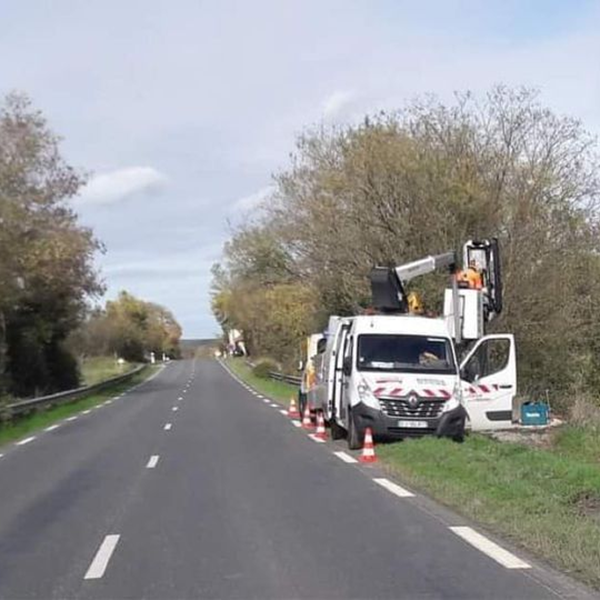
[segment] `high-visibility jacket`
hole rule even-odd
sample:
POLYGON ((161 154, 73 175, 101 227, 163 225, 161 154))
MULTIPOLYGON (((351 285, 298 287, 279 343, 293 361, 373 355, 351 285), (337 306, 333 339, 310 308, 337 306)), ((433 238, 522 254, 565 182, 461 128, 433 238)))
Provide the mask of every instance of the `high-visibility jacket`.
POLYGON ((476 269, 472 267, 468 267, 467 269, 459 272, 457 276, 459 283, 462 282, 467 284, 470 289, 481 289, 483 286, 483 282, 481 273, 476 269))

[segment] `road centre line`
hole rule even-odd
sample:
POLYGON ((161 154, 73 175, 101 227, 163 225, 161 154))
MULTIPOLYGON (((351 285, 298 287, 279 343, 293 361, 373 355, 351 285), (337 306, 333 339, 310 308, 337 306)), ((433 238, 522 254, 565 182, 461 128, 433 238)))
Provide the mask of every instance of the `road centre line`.
POLYGON ((413 493, 392 482, 385 478, 374 478, 373 481, 382 487, 386 489, 397 496, 403 498, 409 497, 413 497, 415 495, 413 493))
POLYGON ((316 434, 308 434, 308 437, 317 443, 325 443, 325 440, 322 439, 316 436, 316 434))
POLYGON ((50 432, 56 430, 59 426, 59 424, 55 424, 45 428, 44 431, 46 432, 50 432))
POLYGON ((34 440, 35 440, 35 436, 30 436, 32 437, 29 437, 19 441, 20 442, 16 442, 16 445, 21 446, 26 444, 34 440))
POLYGON ((350 464, 359 462, 355 459, 355 458, 348 454, 342 451, 338 451, 340 452, 334 452, 333 454, 343 461, 350 464))
POLYGON ((108 563, 115 549, 121 535, 107 535, 100 546, 83 579, 98 579, 102 578, 108 565, 108 563))
POLYGON ((464 526, 452 526, 448 528, 468 543, 488 556, 506 568, 511 569, 529 569, 531 566, 514 555, 471 528, 464 526))
POLYGON ((155 468, 157 464, 159 459, 159 455, 152 455, 149 460, 146 466, 146 468, 150 469, 155 468))
POLYGON ((172 428, 172 424, 170 423, 166 423, 164 427, 164 430, 170 430, 172 428))

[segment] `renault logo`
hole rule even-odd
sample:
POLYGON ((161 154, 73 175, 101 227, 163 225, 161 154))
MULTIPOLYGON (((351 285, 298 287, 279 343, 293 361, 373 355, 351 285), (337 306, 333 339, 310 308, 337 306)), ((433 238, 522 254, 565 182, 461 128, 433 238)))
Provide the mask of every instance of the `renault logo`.
POLYGON ((413 394, 408 397, 408 403, 410 408, 413 409, 417 408, 420 402, 419 398, 415 395, 413 394))

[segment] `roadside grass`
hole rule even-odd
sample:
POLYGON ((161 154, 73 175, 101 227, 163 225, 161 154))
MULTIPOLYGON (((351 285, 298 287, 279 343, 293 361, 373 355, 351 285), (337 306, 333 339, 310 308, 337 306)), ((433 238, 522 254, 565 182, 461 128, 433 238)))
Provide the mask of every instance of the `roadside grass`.
MULTIPOLYGON (((377 446, 378 454, 387 470, 444 504, 453 508, 566 572, 596 587, 600 587, 600 466, 572 451, 532 448, 516 443, 501 442, 472 433, 463 445, 429 437, 392 444, 377 446)), ((567 437, 569 450, 573 447, 577 432, 571 431, 567 437)), ((584 438, 588 432, 580 432, 584 438)))
POLYGON ((0 424, 0 446, 27 436, 58 421, 92 407, 108 399, 125 391, 147 379, 156 371, 158 367, 148 366, 136 374, 127 382, 113 384, 105 389, 70 403, 58 406, 42 411, 38 411, 26 416, 0 424))
POLYGON ((80 370, 82 382, 81 385, 93 385, 100 382, 125 373, 131 370, 137 366, 136 364, 128 363, 121 365, 117 364, 114 357, 107 356, 87 357, 80 365, 80 370))
POLYGON ((225 361, 225 364, 239 377, 245 381, 255 389, 265 395, 273 399, 282 403, 287 407, 292 396, 297 399, 297 395, 298 391, 297 387, 286 383, 258 377, 253 374, 252 370, 245 362, 244 358, 232 358, 225 361))
MULTIPOLYGON (((600 433, 598 428, 566 425, 555 431, 548 449, 511 442, 501 442, 480 434, 470 434, 463 444, 430 437, 377 446, 377 452, 384 469, 401 480, 485 527, 574 577, 600 589, 600 433)), ((293 386, 256 377, 242 359, 230 359, 226 363, 232 371, 258 391, 281 401, 288 401, 298 390, 293 386)))

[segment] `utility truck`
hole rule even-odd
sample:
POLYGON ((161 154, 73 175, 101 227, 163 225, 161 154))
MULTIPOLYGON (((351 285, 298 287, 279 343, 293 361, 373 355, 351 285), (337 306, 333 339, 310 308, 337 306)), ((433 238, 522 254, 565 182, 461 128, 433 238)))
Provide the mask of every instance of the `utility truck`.
POLYGON ((497 240, 467 241, 463 249, 463 271, 458 269, 458 261, 454 252, 429 257, 397 267, 375 267, 370 276, 375 314, 330 318, 324 344, 314 361, 316 368, 316 383, 307 393, 308 401, 322 411, 335 439, 346 435, 350 449, 360 448, 367 427, 371 427, 375 439, 390 440, 425 434, 432 434, 462 441, 466 427, 477 431, 512 427, 513 402, 516 392, 516 354, 514 337, 509 334, 484 335, 485 325, 502 311, 502 284, 497 240), (410 314, 405 286, 413 278, 439 270, 447 270, 451 279, 444 298, 444 314, 437 318, 410 314), (468 267, 477 273, 479 284, 475 287, 460 287, 458 278, 468 267), (459 364, 458 353, 466 354, 459 364))

